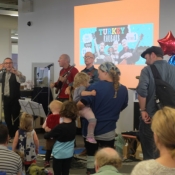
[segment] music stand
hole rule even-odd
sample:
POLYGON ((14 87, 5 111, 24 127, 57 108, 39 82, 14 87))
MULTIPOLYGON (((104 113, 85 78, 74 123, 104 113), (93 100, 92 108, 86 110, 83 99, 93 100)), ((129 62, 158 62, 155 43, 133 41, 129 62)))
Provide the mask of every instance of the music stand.
POLYGON ((19 100, 19 101, 22 111, 27 113, 28 114, 35 116, 39 116, 45 118, 46 118, 46 115, 42 106, 43 105, 36 102, 31 101, 19 100))

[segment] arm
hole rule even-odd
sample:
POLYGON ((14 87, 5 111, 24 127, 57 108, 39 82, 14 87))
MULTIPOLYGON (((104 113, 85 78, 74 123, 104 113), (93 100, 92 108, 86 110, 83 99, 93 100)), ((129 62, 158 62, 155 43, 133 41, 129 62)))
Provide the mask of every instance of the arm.
POLYGON ((146 110, 146 97, 142 97, 139 95, 138 94, 139 105, 141 110, 146 110))
MULTIPOLYGON (((78 109, 80 110, 86 106, 91 106, 92 102, 93 103, 95 96, 89 95, 91 96, 82 96, 81 99, 77 104, 78 109)), ((86 89, 89 91, 90 91, 94 90, 96 92, 94 89, 97 89, 95 88, 97 85, 97 83, 91 85, 86 89)))
POLYGON ((50 132, 51 130, 52 129, 47 126, 48 125, 47 122, 49 122, 50 118, 50 114, 46 119, 43 125, 42 124, 42 128, 47 132, 50 132))
POLYGON ((39 148, 39 142, 36 132, 34 131, 33 139, 34 139, 35 148, 36 154, 38 154, 39 148))
POLYGON ((16 131, 15 135, 12 146, 12 150, 15 151, 18 143, 19 133, 20 132, 16 131))
POLYGON ((44 124, 43 122, 42 128, 45 129, 46 125, 47 118, 46 117, 44 124))
POLYGON ((95 96, 96 96, 96 91, 94 90, 90 91, 83 91, 81 92, 81 96, 92 96, 90 95, 95 96))
POLYGON ((58 125, 49 132, 44 134, 44 138, 47 139, 53 138, 52 137, 57 139, 58 138, 62 137, 61 126, 61 124, 58 125))
POLYGON ((146 98, 148 94, 149 79, 148 68, 144 68, 141 72, 140 78, 139 79, 139 83, 137 89, 138 97, 141 113, 142 120, 144 120, 144 122, 149 124, 150 122, 150 117, 149 117, 147 112, 146 111, 146 98))
POLYGON ((26 77, 19 71, 13 68, 9 71, 12 73, 16 75, 16 79, 18 83, 24 83, 26 81, 26 77))
POLYGON ((51 128, 50 128, 47 126, 44 128, 46 132, 50 132, 51 130, 51 128))
POLYGON ((128 90, 126 88, 127 93, 126 96, 125 101, 121 109, 122 112, 128 105, 128 90))
POLYGON ((145 97, 141 97, 139 94, 138 97, 140 107, 140 111, 142 119, 146 124, 150 124, 151 123, 151 119, 146 111, 146 98, 145 97))

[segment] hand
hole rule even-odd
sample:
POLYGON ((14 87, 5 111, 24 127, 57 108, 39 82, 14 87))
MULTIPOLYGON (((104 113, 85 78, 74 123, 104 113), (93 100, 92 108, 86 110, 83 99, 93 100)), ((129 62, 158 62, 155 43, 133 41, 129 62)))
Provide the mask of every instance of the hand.
POLYGON ((96 91, 94 90, 92 90, 91 93, 92 96, 96 96, 96 91))
POLYGON ((67 95, 70 95, 70 86, 68 86, 65 91, 66 96, 67 95))
POLYGON ((0 70, 4 68, 4 64, 2 64, 4 63, 0 64, 0 70))
POLYGON ((52 130, 50 128, 46 126, 45 129, 46 132, 50 132, 52 130))
POLYGON ((147 112, 146 111, 142 111, 141 114, 142 119, 146 124, 150 124, 151 122, 151 118, 149 117, 147 112))
POLYGON ((61 76, 59 77, 59 81, 64 82, 67 80, 67 75, 63 77, 61 76))
POLYGON ((14 68, 13 68, 9 71, 12 73, 18 76, 22 75, 19 73, 21 72, 19 72, 14 68))
POLYGON ((52 88, 56 85, 54 83, 50 83, 50 88, 52 88))

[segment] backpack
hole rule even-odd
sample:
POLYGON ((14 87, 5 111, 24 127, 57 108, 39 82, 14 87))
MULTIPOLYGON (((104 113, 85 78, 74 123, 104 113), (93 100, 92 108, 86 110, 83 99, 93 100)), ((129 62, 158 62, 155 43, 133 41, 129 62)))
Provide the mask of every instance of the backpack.
POLYGON ((162 79, 155 65, 150 65, 150 67, 152 71, 155 82, 155 101, 158 109, 160 109, 165 106, 169 106, 170 107, 175 108, 175 89, 168 83, 163 80, 162 79))

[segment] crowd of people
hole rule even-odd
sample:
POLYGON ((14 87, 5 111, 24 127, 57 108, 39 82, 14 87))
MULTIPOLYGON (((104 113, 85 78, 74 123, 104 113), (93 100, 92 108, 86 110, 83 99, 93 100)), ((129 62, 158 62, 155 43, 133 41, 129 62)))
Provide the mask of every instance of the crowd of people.
MULTIPOLYGON (((121 111, 127 107, 128 103, 128 92, 126 87, 120 83, 121 72, 115 64, 111 62, 105 62, 99 65, 98 69, 94 68, 93 64, 95 60, 95 56, 91 52, 87 52, 84 57, 86 67, 80 73, 75 67, 70 65, 70 57, 66 54, 61 55, 58 61, 61 68, 62 66, 58 80, 50 85, 51 88, 56 87, 58 95, 55 100, 50 103, 49 107, 52 113, 47 118, 43 125, 46 132, 43 137, 46 139, 46 157, 44 167, 50 167, 50 157, 52 152, 53 158, 53 170, 55 175, 68 175, 74 151, 74 147, 76 134, 76 119, 81 115, 82 133, 87 155, 87 174, 97 174, 102 175, 106 174, 119 175, 122 159, 114 149, 116 122, 118 121, 121 111)), ((175 170, 175 108, 165 106, 161 110, 157 110, 154 98, 155 94, 155 85, 153 76, 150 67, 153 63, 157 68, 163 80, 175 87, 175 82, 174 78, 175 72, 175 68, 163 60, 163 52, 160 47, 152 46, 143 52, 141 56, 146 59, 147 66, 142 69, 137 90, 140 109, 140 126, 139 130, 144 160, 136 165, 132 171, 132 175, 140 174, 145 175, 153 174, 158 175, 165 174, 169 175, 174 174, 175 170)), ((10 58, 6 58, 0 66, 1 71, 0 78, 2 85, 2 89, 4 104, 4 112, 6 125, 0 125, 0 170, 8 174, 22 174, 22 166, 24 165, 26 173, 30 165, 36 162, 39 146, 39 141, 36 133, 33 127, 33 117, 27 113, 23 113, 19 120, 20 107, 18 100, 20 97, 20 83, 25 81, 25 76, 20 72, 13 68, 13 63, 10 58), (12 151, 7 148, 8 143, 13 137, 12 151)))

